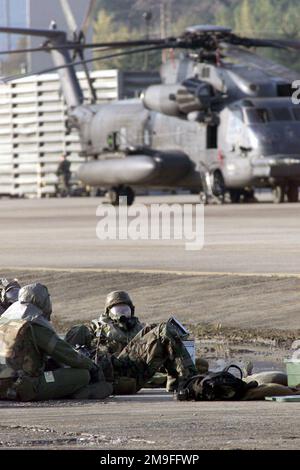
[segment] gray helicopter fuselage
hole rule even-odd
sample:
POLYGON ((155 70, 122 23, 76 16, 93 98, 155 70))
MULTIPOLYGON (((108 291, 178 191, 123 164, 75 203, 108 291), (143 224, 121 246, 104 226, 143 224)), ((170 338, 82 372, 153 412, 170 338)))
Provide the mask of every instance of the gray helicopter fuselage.
MULTIPOLYGON (((300 178, 300 148, 298 141, 300 122, 290 99, 290 82, 266 72, 262 68, 226 62, 218 63, 195 62, 186 56, 163 64, 161 71, 162 85, 150 86, 142 99, 116 101, 106 105, 87 106, 78 104, 82 100, 74 76, 66 80, 78 98, 77 102, 65 92, 69 106, 70 123, 78 128, 85 153, 101 159, 85 163, 78 172, 83 183, 96 186, 118 186, 123 185, 157 187, 163 188, 178 187, 202 190, 203 172, 208 172, 212 175, 220 174, 227 188, 244 188, 256 185, 271 186, 291 181, 296 184, 300 178), (115 158, 116 152, 120 158, 115 158)), ((69 60, 60 52, 54 51, 53 58, 56 63, 69 60)))
MULTIPOLYGON (((114 158, 112 173, 116 175, 115 182, 111 174, 107 181, 109 164, 101 172, 101 159, 98 166, 93 167, 93 184, 102 185, 122 184, 122 174, 124 179, 123 183, 134 185, 148 184, 152 187, 168 187, 177 186, 195 189, 201 186, 200 170, 207 169, 211 172, 220 171, 228 188, 242 188, 246 186, 271 186, 277 181, 288 179, 300 180, 300 146, 299 142, 300 128, 300 119, 298 107, 288 98, 271 98, 242 99, 224 107, 219 114, 219 125, 212 125, 186 120, 145 109, 142 100, 125 100, 99 106, 88 128, 89 132, 88 140, 92 143, 90 152, 106 158, 113 154, 113 150, 126 154, 129 149, 138 149, 137 154, 141 156, 147 154, 147 149, 153 149, 163 154, 173 152, 178 156, 187 157, 192 161, 188 171, 173 178, 161 179, 158 175, 158 168, 154 165, 151 173, 148 168, 143 179, 136 180, 131 161, 127 171, 132 172, 132 176, 125 174, 128 160, 119 159, 119 166, 114 158), (116 148, 111 150, 109 140, 113 134, 117 137, 116 148)), ((169 160, 169 173, 173 171, 174 162, 169 160)))
MULTIPOLYGON (((186 50, 179 58, 166 61, 161 68, 161 84, 148 87, 140 99, 118 101, 104 105, 83 105, 83 94, 76 75, 70 51, 75 44, 67 40, 66 32, 57 30, 53 23, 49 30, 1 27, 0 32, 48 38, 47 43, 59 76, 68 111, 69 126, 78 130, 82 147, 82 154, 89 158, 79 169, 79 177, 83 183, 92 186, 118 186, 125 190, 123 185, 166 188, 187 188, 200 191, 208 188, 212 194, 224 196, 226 189, 236 189, 251 193, 251 188, 258 185, 274 187, 281 202, 286 194, 290 202, 298 201, 298 187, 300 183, 300 144, 298 140, 300 125, 299 109, 291 101, 291 83, 298 78, 297 74, 282 66, 252 53, 250 47, 287 47, 299 48, 300 41, 278 41, 239 37, 226 28, 214 25, 198 25, 188 28, 179 38, 162 40, 162 47, 186 50), (239 63, 228 62, 228 58, 239 63)), ((157 40, 142 40, 134 44, 158 44, 157 40)), ((83 53, 78 39, 75 45, 75 51, 83 53)), ((91 96, 96 97, 87 72, 91 96)), ((231 200, 235 199, 234 191, 230 191, 231 200)), ((119 42, 113 42, 112 47, 119 47, 119 42)))

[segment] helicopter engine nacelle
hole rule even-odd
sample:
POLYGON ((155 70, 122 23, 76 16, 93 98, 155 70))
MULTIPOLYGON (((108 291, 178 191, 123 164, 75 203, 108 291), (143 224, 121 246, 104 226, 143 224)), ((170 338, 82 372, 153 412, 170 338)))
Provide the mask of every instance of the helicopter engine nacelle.
POLYGON ((154 85, 147 88, 142 97, 144 106, 148 109, 162 113, 171 116, 180 117, 184 117, 190 113, 196 111, 208 110, 215 99, 211 85, 197 79, 188 79, 181 84, 173 85, 154 85))
POLYGON ((146 108, 150 110, 159 112, 167 115, 177 117, 181 115, 180 110, 176 101, 176 95, 178 91, 181 87, 181 85, 154 85, 148 87, 145 91, 142 96, 143 103, 146 108))

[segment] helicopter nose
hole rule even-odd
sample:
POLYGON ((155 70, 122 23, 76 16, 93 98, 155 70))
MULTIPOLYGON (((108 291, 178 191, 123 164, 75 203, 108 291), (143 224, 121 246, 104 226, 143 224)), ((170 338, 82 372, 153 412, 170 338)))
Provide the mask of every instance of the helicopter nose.
POLYGON ((136 155, 123 158, 102 160, 89 162, 82 164, 78 171, 78 176, 82 183, 93 186, 106 186, 124 184, 141 184, 152 178, 158 167, 158 163, 151 157, 140 155, 136 155))

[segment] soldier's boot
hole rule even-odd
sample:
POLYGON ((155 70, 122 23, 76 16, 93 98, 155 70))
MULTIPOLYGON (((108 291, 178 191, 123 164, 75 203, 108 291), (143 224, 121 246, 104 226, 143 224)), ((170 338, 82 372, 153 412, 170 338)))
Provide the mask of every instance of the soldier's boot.
POLYGON ((175 369, 179 379, 185 379, 198 373, 189 354, 183 344, 179 334, 175 327, 168 323, 162 323, 157 326, 147 331, 142 330, 123 350, 118 357, 118 362, 119 374, 123 367, 124 375, 133 377, 137 379, 137 389, 142 388, 149 379, 163 366, 172 364, 172 369, 175 369))

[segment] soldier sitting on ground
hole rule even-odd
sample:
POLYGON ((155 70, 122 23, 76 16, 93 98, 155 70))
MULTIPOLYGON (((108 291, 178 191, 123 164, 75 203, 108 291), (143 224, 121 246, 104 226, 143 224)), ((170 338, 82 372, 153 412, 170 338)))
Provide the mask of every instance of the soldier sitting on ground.
POLYGON ((65 397, 78 399, 85 398, 99 399, 107 397, 112 393, 134 393, 141 389, 160 368, 168 364, 176 372, 178 379, 178 386, 196 373, 194 365, 175 327, 167 322, 153 328, 149 326, 140 331, 118 356, 96 353, 95 362, 88 357, 75 351, 70 344, 59 338, 49 321, 52 310, 50 297, 46 287, 38 283, 21 288, 19 295, 19 300, 6 311, 0 319, 0 354, 2 361, 0 368, 0 398, 23 401, 56 399, 65 397), (70 368, 57 367, 46 371, 46 355, 57 363, 66 365, 70 368))
POLYGON ((9 307, 0 319, 0 355, 2 359, 0 367, 0 398, 23 401, 57 399, 65 397, 74 398, 104 398, 112 392, 112 385, 106 382, 101 369, 90 359, 79 354, 67 343, 58 337, 50 321, 52 306, 51 301, 47 288, 41 284, 37 283, 22 287, 19 293, 18 301, 9 307), (47 356, 60 365, 54 370, 46 370, 47 356), (69 366, 67 369, 62 366, 69 366))
POLYGON ((0 316, 6 311, 8 307, 18 300, 18 294, 21 287, 17 279, 7 280, 9 279, 3 278, 1 279, 0 280, 0 316))
MULTIPOLYGON (((99 355, 108 353, 117 356, 127 345, 144 327, 144 326, 135 315, 135 308, 131 299, 128 293, 124 291, 112 291, 107 295, 104 309, 104 313, 100 315, 99 319, 92 320, 91 324, 85 325, 75 325, 67 332, 65 340, 75 347, 83 347, 88 350, 90 357, 95 358, 96 354, 99 355)), ((152 386, 166 386, 167 391, 174 391, 177 386, 177 374, 171 364, 167 363, 167 367, 156 373, 149 383, 152 386)), ((147 325, 147 331, 149 331, 157 325, 147 325)))

